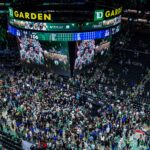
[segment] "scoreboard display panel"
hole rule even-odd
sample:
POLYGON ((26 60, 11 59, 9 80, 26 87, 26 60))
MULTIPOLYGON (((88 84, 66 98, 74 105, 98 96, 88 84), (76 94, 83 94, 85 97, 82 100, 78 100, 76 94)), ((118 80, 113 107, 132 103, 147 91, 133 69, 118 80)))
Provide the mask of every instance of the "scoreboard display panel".
POLYGON ((18 29, 10 25, 9 26, 8 30, 9 32, 10 33, 15 36, 19 36, 30 35, 31 38, 40 40, 45 41, 74 41, 85 40, 98 39, 102 39, 112 35, 118 32, 119 32, 121 26, 120 25, 120 24, 116 26, 111 28, 97 31, 81 32, 77 32, 71 33, 73 32, 65 33, 60 32, 62 33, 40 32, 39 30, 39 32, 24 30, 18 29))
POLYGON ((22 63, 28 65, 32 66, 32 65, 40 67, 45 70, 49 70, 52 72, 58 73, 58 74, 70 76, 70 64, 69 53, 68 42, 66 41, 42 41, 38 39, 33 35, 29 33, 27 34, 19 34, 15 37, 17 37, 17 41, 20 53, 20 59, 22 63))
POLYGON ((76 73, 80 71, 86 67, 87 66, 93 63, 102 57, 104 58, 105 56, 107 57, 109 55, 110 51, 111 40, 111 36, 109 37, 108 37, 104 39, 87 40, 76 41, 75 44, 75 55, 74 68, 74 72, 76 72, 76 73))
MULTIPOLYGON (((39 8, 32 10, 30 8, 25 10, 21 7, 9 8, 9 19, 8 32, 13 35, 16 36, 18 45, 20 52, 20 58, 23 63, 35 66, 36 65, 44 69, 63 75, 69 76, 73 73, 78 73, 91 64, 97 62, 109 54, 112 36, 120 31, 121 25, 121 19, 122 7, 114 8, 105 8, 102 7, 89 10, 85 10, 80 8, 77 11, 77 5, 75 10, 66 6, 64 10, 61 8, 59 9, 54 6, 50 8, 52 10, 42 9, 40 10, 39 8)), ((88 8, 81 6, 86 9, 88 8)), ((75 7, 74 5, 70 7, 75 7)))

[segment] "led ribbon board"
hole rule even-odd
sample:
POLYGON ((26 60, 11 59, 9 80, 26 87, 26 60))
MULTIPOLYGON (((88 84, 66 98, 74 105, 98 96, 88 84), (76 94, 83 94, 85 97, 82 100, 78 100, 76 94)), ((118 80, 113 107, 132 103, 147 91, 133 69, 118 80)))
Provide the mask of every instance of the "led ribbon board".
POLYGON ((10 19, 9 23, 14 26, 18 28, 31 30, 40 31, 48 31, 52 32, 53 31, 57 32, 64 31, 62 32, 69 31, 74 31, 91 30, 95 30, 102 29, 117 25, 117 24, 121 23, 121 15, 114 18, 106 20, 94 22, 86 22, 82 24, 83 23, 77 24, 79 23, 55 23, 39 22, 23 21, 15 19, 10 19))
POLYGON ((98 39, 102 39, 110 36, 120 31, 120 24, 116 26, 108 29, 98 31, 84 32, 67 33, 56 33, 40 32, 34 32, 25 30, 21 30, 14 27, 10 25, 9 26, 8 31, 9 29, 9 33, 15 36, 19 36, 30 35, 31 37, 31 38, 40 40, 45 41, 74 41, 85 40, 98 39))

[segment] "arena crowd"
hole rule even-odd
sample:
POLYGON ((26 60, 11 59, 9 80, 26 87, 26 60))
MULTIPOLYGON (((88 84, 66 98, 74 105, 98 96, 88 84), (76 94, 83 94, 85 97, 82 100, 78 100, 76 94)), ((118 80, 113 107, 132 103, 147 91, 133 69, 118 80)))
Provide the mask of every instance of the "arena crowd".
MULTIPOLYGON (((30 143, 30 149, 59 149, 78 150, 82 149, 89 150, 121 150, 126 148, 127 150, 132 149, 134 150, 142 146, 145 147, 150 147, 150 137, 142 131, 144 126, 149 126, 150 122, 148 113, 144 106, 140 109, 136 109, 131 102, 132 94, 134 90, 128 93, 118 92, 112 91, 109 86, 105 86, 101 83, 96 84, 97 80, 105 80, 106 77, 102 74, 97 76, 93 75, 94 67, 87 71, 87 76, 79 75, 73 78, 66 79, 60 76, 50 73, 34 71, 24 70, 15 71, 11 70, 1 73, 1 105, 0 130, 4 132, 10 132, 15 138, 19 138, 30 143), (119 96, 126 95, 126 99, 122 101, 115 100, 114 97, 119 93, 119 96), (93 96, 97 95, 96 100, 90 101, 90 97, 88 94, 93 96)), ((95 68, 97 73, 102 69, 95 68)), ((104 66, 104 64, 99 64, 99 67, 104 66)), ((114 73, 111 69, 110 73, 114 73)))

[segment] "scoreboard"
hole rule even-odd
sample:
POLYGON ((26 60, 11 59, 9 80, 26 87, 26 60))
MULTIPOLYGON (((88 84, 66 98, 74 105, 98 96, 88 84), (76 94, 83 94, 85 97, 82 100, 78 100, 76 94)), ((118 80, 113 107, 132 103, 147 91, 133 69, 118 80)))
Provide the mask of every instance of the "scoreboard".
POLYGON ((74 41, 85 40, 98 39, 102 39, 110 36, 120 31, 121 25, 120 27, 120 24, 111 28, 106 29, 97 31, 81 32, 76 32, 62 33, 58 32, 60 33, 39 32, 41 31, 37 32, 33 31, 25 30, 18 29, 10 25, 9 24, 8 32, 15 36, 22 36, 27 35, 31 37, 32 38, 44 41, 74 41))
POLYGON ((35 67, 35 64, 43 69, 49 70, 56 73, 69 76, 77 73, 91 64, 97 62, 103 58, 109 56, 112 36, 120 31, 121 27, 121 17, 122 7, 114 8, 106 8, 102 6, 101 7, 90 10, 83 6, 84 9, 79 8, 77 9, 68 8, 68 6, 62 7, 60 10, 57 6, 50 7, 50 5, 47 9, 43 9, 37 8, 32 10, 31 8, 25 9, 19 7, 9 8, 9 19, 8 32, 12 35, 16 36, 17 43, 20 50, 20 57, 21 62, 29 65, 35 67))

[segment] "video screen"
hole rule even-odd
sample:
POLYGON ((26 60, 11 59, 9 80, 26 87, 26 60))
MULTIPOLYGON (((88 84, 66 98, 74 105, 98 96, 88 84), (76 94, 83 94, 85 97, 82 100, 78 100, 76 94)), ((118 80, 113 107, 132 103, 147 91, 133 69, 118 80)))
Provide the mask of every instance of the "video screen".
POLYGON ((14 20, 10 20, 10 22, 11 24, 21 28, 35 30, 47 31, 48 28, 46 23, 42 23, 27 21, 23 21, 12 19, 14 20))
POLYGON ((9 22, 12 25, 16 27, 29 30, 40 31, 52 31, 50 32, 57 31, 73 31, 90 30, 101 29, 113 26, 118 24, 121 23, 121 15, 114 18, 106 20, 93 22, 74 23, 56 23, 40 22, 26 21, 14 19, 10 19, 9 22))
POLYGON ((20 48, 20 56, 21 60, 26 62, 29 63, 34 63, 40 65, 44 65, 45 61, 44 56, 44 50, 43 50, 41 45, 39 41, 38 40, 29 38, 25 36, 26 37, 18 37, 19 44, 20 48))
POLYGON ((56 42, 52 41, 54 42, 41 41, 41 44, 44 50, 45 63, 46 67, 51 68, 56 71, 59 70, 67 72, 71 71, 70 70, 69 53, 68 42, 56 42))
POLYGON ((64 42, 46 41, 39 41, 38 39, 32 38, 30 38, 34 36, 32 35, 23 35, 25 36, 18 37, 19 46, 20 50, 20 57, 21 61, 31 65, 36 64, 36 65, 43 66, 43 68, 56 72, 61 74, 64 75, 70 72, 69 55, 68 46, 68 42, 64 42))
POLYGON ((111 40, 110 36, 109 38, 103 39, 93 40, 89 40, 77 41, 76 44, 76 53, 75 51, 76 56, 75 57, 74 70, 81 70, 85 67, 88 66, 88 65, 93 63, 97 56, 103 56, 108 54, 110 49, 111 40))
POLYGON ((10 19, 9 22, 11 25, 24 29, 39 31, 72 31, 79 30, 80 28, 80 26, 78 24, 74 23, 53 23, 41 22, 25 21, 14 19, 10 19))
POLYGON ((116 25, 120 23, 121 23, 121 15, 112 19, 106 20, 103 21, 103 26, 107 27, 116 25))

